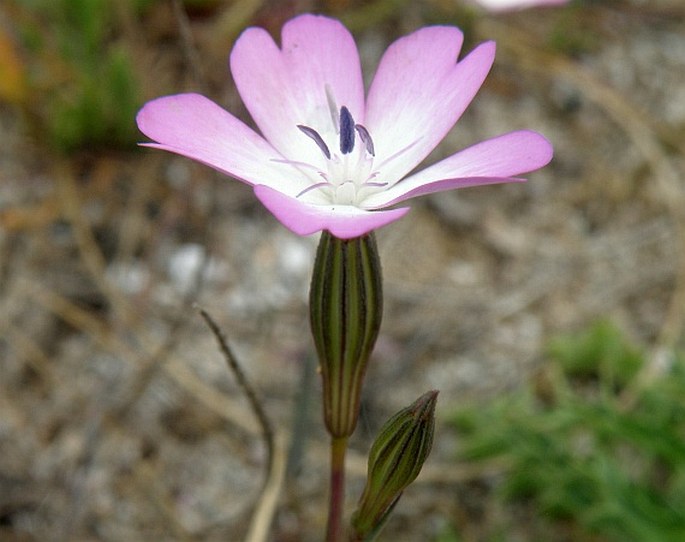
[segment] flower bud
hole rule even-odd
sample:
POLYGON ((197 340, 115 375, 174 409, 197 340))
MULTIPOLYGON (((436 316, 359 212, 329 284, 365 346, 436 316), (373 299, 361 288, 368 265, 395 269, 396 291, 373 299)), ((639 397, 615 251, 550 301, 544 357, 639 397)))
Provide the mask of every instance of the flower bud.
POLYGON ((352 525, 358 540, 371 540, 381 529, 405 488, 416 479, 431 450, 434 431, 434 413, 438 392, 434 390, 426 393, 409 406, 399 411, 383 426, 370 451, 368 463, 368 472, 366 485, 355 512, 352 517, 352 525))
POLYGON ((323 384, 324 419, 329 433, 334 437, 346 437, 352 434, 357 422, 362 383, 370 355, 379 331, 382 313, 382 294, 380 262, 373 233, 358 238, 342 240, 325 231, 321 237, 316 257, 310 291, 310 319, 313 336, 318 355, 323 384))

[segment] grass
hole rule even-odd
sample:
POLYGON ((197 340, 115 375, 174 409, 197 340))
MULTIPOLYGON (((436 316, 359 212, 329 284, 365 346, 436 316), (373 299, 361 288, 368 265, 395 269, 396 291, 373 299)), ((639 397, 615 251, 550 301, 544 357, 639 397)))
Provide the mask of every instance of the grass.
MULTIPOLYGON (((574 540, 639 541, 685 541, 685 357, 674 354, 669 368, 657 377, 646 378, 647 356, 609 324, 599 323, 586 332, 554 339, 549 348, 550 361, 538 378, 527 388, 504 397, 488 406, 467 408, 455 413, 452 420, 460 435, 461 443, 459 459, 467 462, 501 461, 510 466, 505 476, 496 481, 494 497, 507 508, 522 504, 532 511, 533 524, 528 526, 528 533, 556 532, 561 540, 572 531, 574 540)), ((515 528, 515 518, 501 518, 501 525, 492 526, 491 539, 508 540, 497 534, 515 528)), ((445 533, 441 542, 460 541, 456 525, 454 531, 445 533)))
POLYGON ((27 95, 23 101, 31 107, 31 117, 37 124, 36 131, 45 137, 47 145, 64 152, 93 147, 105 148, 128 147, 135 143, 137 133, 132 120, 141 102, 138 82, 131 53, 122 42, 123 28, 122 13, 139 13, 145 5, 139 0, 127 0, 117 3, 112 0, 22 0, 17 2, 20 41, 30 60, 24 68, 27 95))

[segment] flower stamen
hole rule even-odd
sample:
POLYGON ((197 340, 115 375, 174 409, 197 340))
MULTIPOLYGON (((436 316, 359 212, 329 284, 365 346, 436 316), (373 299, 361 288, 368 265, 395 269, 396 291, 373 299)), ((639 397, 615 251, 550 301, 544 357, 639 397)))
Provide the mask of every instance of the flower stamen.
POLYGON ((303 125, 297 125, 297 128, 301 130, 304 134, 311 138, 317 145, 323 153, 326 158, 330 160, 331 156, 330 150, 321 136, 316 130, 307 126, 303 125))
POLYGON ((327 186, 331 186, 331 183, 328 181, 324 181, 309 186, 298 193, 298 194, 294 197, 299 198, 303 195, 315 189, 321 188, 327 186))
MULTIPOLYGON (((373 169, 375 154, 374 142, 368 130, 363 125, 355 123, 352 114, 346 106, 342 106, 335 118, 336 133, 339 139, 340 153, 331 151, 324 138, 331 135, 329 131, 320 132, 313 128, 305 125, 296 125, 300 131, 315 142, 328 161, 323 171, 319 166, 288 160, 275 160, 280 162, 287 163, 303 169, 316 171, 323 181, 318 181, 310 177, 312 184, 299 192, 295 198, 299 198, 317 189, 324 189, 323 198, 333 203, 359 206, 366 195, 386 186, 387 182, 379 182, 375 180, 381 172, 373 169), (358 135, 362 145, 355 151, 355 139, 358 135)), ((329 108, 334 107, 334 100, 328 88, 326 88, 329 108)))
POLYGON ((416 145, 420 140, 419 138, 401 149, 387 158, 380 164, 377 167, 379 170, 397 158, 416 145))
POLYGON ((356 124, 355 128, 362 142, 365 146, 367 151, 371 156, 375 156, 374 144, 370 134, 364 126, 360 124, 356 124))
POLYGON ((334 96, 331 87, 326 83, 325 88, 326 97, 333 128, 334 126, 335 133, 339 133, 339 123, 338 110, 334 96))
POLYGON ((352 115, 346 106, 342 106, 340 112, 340 151, 344 154, 350 154, 354 148, 355 133, 354 130, 355 124, 352 115))

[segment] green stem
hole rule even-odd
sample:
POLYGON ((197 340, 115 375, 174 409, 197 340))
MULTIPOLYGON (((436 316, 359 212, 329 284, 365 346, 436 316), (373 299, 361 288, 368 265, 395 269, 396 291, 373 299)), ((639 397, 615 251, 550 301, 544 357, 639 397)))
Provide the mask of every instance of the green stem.
POLYGON ((348 440, 347 437, 333 437, 331 443, 331 469, 329 510, 326 542, 342 542, 343 538, 343 530, 342 523, 344 507, 345 487, 345 458, 348 440))

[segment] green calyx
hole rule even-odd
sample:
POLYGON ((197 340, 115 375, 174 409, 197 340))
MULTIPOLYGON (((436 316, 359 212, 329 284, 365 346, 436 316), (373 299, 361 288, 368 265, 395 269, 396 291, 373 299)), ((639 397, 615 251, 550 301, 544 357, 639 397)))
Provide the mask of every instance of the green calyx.
POLYGON ((327 429, 334 438, 350 436, 356 427, 362 383, 369 358, 379 332, 382 314, 382 289, 380 261, 373 233, 355 239, 341 240, 324 231, 321 237, 316 257, 310 291, 310 319, 313 336, 318 355, 323 385, 324 417, 327 429))
POLYGON ((384 524, 405 488, 416 479, 431 450, 434 431, 434 414, 438 392, 434 390, 424 394, 409 406, 399 411, 383 426, 370 451, 368 463, 368 474, 365 488, 352 519, 352 525, 359 541, 372 540, 384 524))

